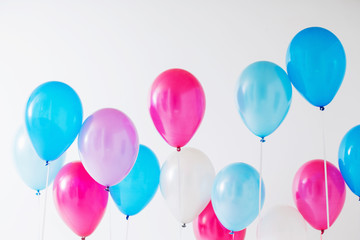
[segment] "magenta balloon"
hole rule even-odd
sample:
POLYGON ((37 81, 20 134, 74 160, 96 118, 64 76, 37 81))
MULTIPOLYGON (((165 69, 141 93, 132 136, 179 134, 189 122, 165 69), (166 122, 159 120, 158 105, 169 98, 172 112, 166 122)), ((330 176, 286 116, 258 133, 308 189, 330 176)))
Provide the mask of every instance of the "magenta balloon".
MULTIPOLYGON (((299 211, 309 224, 316 229, 321 230, 327 229, 327 219, 326 202, 324 160, 313 160, 304 164, 296 173, 293 183, 293 194, 294 200, 299 211)), ((346 194, 345 183, 339 170, 334 165, 327 161, 327 174, 328 188, 329 208, 330 226, 333 224, 339 215, 343 207, 346 194)))
POLYGON ((139 148, 138 136, 135 127, 130 119, 125 114, 118 110, 109 108, 99 110, 87 118, 82 127, 79 134, 78 145, 81 160, 88 173, 99 183, 105 186, 112 186, 118 184, 131 170, 136 160, 139 148))
POLYGON ((230 234, 230 230, 226 229, 220 222, 216 216, 212 205, 211 200, 206 208, 202 212, 193 222, 193 227, 195 236, 197 240, 243 240, 245 237, 246 229, 232 233, 235 235, 230 234))
POLYGON ((150 99, 150 115, 157 130, 169 145, 176 147, 183 147, 192 137, 198 128, 204 115, 205 109, 205 94, 198 80, 190 73, 181 69, 170 69, 160 74, 155 80, 151 88, 150 99))
POLYGON ((100 222, 104 214, 108 200, 108 192, 104 190, 106 188, 99 184, 91 178, 84 168, 80 161, 69 163, 60 170, 55 179, 53 187, 53 194, 55 206, 63 221, 80 237, 87 237, 94 231, 100 222))

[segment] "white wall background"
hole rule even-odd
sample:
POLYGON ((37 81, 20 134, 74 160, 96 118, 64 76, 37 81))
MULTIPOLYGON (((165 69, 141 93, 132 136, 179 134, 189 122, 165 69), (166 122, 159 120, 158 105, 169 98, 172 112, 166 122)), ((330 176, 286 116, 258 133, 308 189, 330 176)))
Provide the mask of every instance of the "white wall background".
MULTIPOLYGON (((37 239, 39 210, 35 194, 22 183, 13 166, 11 150, 15 132, 23 122, 25 104, 32 90, 44 81, 55 80, 66 82, 77 91, 83 103, 85 117, 102 107, 115 107, 127 113, 135 123, 142 143, 152 148, 162 163, 174 149, 168 146, 156 131, 148 111, 148 100, 149 88, 157 75, 168 68, 176 67, 183 68, 193 73, 203 85, 207 99, 207 107, 204 119, 197 133, 188 145, 200 149, 210 157, 217 171, 233 162, 242 161, 259 168, 259 140, 246 128, 236 110, 235 101, 235 83, 242 70, 250 63, 260 60, 270 60, 285 68, 285 55, 288 44, 294 35, 305 27, 321 26, 329 29, 339 37, 345 48, 347 56, 347 71, 343 84, 334 100, 326 109, 326 143, 328 159, 337 165, 338 146, 344 134, 352 127, 360 123, 359 103, 360 49, 360 2, 355 0, 329 1, 249 1, 184 0, 180 1, 123 1, 119 0, 93 1, 14 1, 0 0, 0 147, 1 151, 0 170, 0 239, 37 239)), ((291 185, 295 172, 305 161, 323 157, 321 136, 320 111, 311 106, 294 90, 292 104, 288 116, 278 130, 268 138, 264 148, 264 179, 267 192, 263 213, 273 206, 280 204, 294 205, 291 192, 291 185)), ((129 240, 179 239, 179 224, 175 221, 159 192, 146 209, 130 221, 129 240)), ((357 239, 360 234, 360 207, 356 197, 347 189, 347 199, 342 213, 331 229, 324 234, 324 239, 357 239)), ((109 240, 109 211, 111 208, 111 225, 112 239, 124 239, 125 219, 110 200, 106 215, 96 231, 88 239, 109 240)), ((48 198, 45 240, 78 239, 61 220, 56 211, 51 194, 48 198)), ((69 150, 67 161, 79 159, 75 143, 69 150)), ((256 222, 249 226, 246 239, 255 239, 256 222)), ((191 226, 184 230, 183 239, 194 240, 191 226)), ((320 233, 308 227, 309 239, 320 239, 320 233)))

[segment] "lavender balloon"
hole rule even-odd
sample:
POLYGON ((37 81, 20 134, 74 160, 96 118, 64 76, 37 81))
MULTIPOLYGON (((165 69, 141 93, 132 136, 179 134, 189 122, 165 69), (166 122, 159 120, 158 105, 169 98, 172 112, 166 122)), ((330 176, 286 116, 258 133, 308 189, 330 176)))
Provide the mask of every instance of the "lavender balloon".
POLYGON ((92 178, 99 183, 108 187, 118 184, 131 170, 136 160, 139 148, 138 135, 135 127, 130 119, 125 114, 118 110, 110 108, 106 108, 97 111, 86 119, 79 133, 78 146, 81 160, 85 168, 92 178))

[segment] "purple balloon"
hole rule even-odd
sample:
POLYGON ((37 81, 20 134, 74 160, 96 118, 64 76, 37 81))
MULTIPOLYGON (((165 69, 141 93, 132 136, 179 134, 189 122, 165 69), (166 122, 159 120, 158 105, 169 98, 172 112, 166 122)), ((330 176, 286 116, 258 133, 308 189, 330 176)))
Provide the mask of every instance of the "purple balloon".
POLYGON ((99 183, 105 186, 112 186, 118 184, 131 170, 136 160, 139 148, 138 135, 135 127, 130 119, 125 114, 118 110, 110 108, 106 108, 97 111, 86 119, 79 133, 78 146, 81 160, 85 168, 92 178, 99 183))

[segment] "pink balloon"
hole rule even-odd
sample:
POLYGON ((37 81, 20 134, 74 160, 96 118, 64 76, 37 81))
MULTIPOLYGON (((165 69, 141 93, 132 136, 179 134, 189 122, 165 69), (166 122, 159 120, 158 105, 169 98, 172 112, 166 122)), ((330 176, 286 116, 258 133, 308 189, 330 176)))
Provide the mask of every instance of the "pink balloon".
POLYGON ((151 88, 150 99, 150 115, 157 130, 169 145, 176 147, 183 147, 192 137, 201 123, 205 110, 205 94, 198 80, 190 73, 181 69, 170 69, 160 74, 155 80, 151 88))
POLYGON ((216 216, 212 205, 211 200, 206 208, 202 212, 193 222, 193 227, 195 236, 197 240, 243 240, 245 237, 246 229, 232 233, 235 235, 230 234, 230 230, 226 229, 220 222, 216 216))
MULTIPOLYGON (((326 198, 325 181, 324 160, 313 160, 304 164, 296 173, 293 183, 293 195, 295 203, 299 211, 309 224, 316 229, 321 230, 327 229, 326 198)), ((334 165, 327 161, 327 174, 328 188, 329 208, 330 226, 333 224, 339 215, 343 207, 346 194, 345 183, 339 170, 334 165)))
POLYGON ((54 202, 57 210, 64 222, 79 236, 83 238, 88 236, 93 232, 100 222, 104 214, 108 200, 108 192, 104 190, 106 188, 99 184, 91 178, 84 168, 80 161, 69 163, 62 168, 57 175, 54 182, 53 189, 54 202))
POLYGON ((87 118, 82 127, 79 134, 78 145, 81 160, 88 173, 99 183, 105 186, 112 186, 118 184, 121 180, 125 178, 132 168, 136 160, 139 148, 138 136, 135 127, 130 119, 125 114, 118 110, 109 108, 99 110, 87 118))

